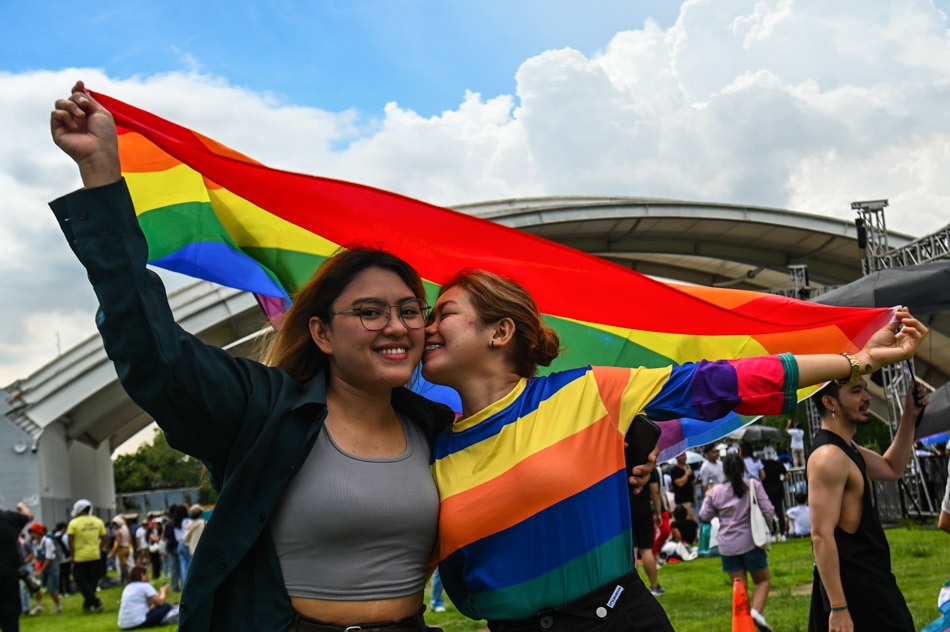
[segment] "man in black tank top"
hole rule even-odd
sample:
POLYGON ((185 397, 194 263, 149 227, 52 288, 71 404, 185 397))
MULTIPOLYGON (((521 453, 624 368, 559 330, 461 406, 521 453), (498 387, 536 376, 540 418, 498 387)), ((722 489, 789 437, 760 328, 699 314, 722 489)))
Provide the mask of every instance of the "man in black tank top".
POLYGON ((868 424, 870 398, 865 380, 861 377, 853 384, 830 383, 812 397, 822 418, 822 427, 815 435, 807 462, 808 495, 812 525, 813 546, 816 563, 809 626, 809 631, 915 630, 913 619, 891 571, 889 547, 873 498, 871 480, 897 480, 902 476, 912 451, 915 420, 926 404, 926 397, 917 402, 911 387, 905 400, 905 409, 893 442, 883 456, 855 444, 853 438, 859 426, 868 424))

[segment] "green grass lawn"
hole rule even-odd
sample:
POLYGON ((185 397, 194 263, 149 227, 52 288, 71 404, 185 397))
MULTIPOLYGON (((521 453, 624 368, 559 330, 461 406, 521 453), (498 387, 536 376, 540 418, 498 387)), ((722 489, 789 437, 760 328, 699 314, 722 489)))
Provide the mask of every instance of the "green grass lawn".
MULTIPOLYGON (((690 562, 664 565, 659 572, 660 583, 668 592, 659 598, 677 632, 714 632, 731 630, 732 587, 729 578, 722 572, 719 558, 700 558, 690 562)), ((936 599, 941 587, 950 577, 950 566, 946 561, 950 543, 950 536, 933 528, 899 527, 886 531, 891 545, 894 573, 911 609, 918 630, 938 617, 936 599)), ((802 632, 806 631, 813 563, 809 539, 774 544, 768 558, 772 574, 772 589, 764 613, 776 632, 802 632)), ((95 632, 118 629, 116 622, 120 588, 102 590, 100 596, 107 609, 101 614, 82 614, 82 595, 73 595, 64 599, 64 612, 58 615, 52 614, 52 601, 44 596, 44 615, 21 618, 21 631, 26 632, 95 632)), ((485 623, 468 620, 447 603, 448 613, 427 613, 427 623, 450 632, 464 632, 485 629, 485 623)), ((172 594, 172 602, 177 601, 177 594, 172 594)))

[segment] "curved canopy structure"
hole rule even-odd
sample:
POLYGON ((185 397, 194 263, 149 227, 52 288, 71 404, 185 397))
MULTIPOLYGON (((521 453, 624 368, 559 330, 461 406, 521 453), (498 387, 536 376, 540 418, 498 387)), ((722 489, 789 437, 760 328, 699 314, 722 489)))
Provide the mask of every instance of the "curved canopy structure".
MULTIPOLYGON (((790 287, 789 265, 806 264, 812 285, 843 285, 861 278, 861 259, 855 225, 846 221, 778 209, 640 198, 600 197, 554 197, 495 201, 456 207, 461 211, 513 227, 604 257, 649 275, 680 282, 762 291, 790 287)), ((112 450, 150 422, 138 407, 128 401, 101 346, 97 335, 57 358, 32 375, 6 387, 6 399, 12 408, 6 415, 24 431, 37 439, 49 424, 63 423, 67 440, 97 446, 105 441, 112 450)), ((203 339, 241 354, 249 353, 250 344, 240 342, 266 324, 251 295, 201 281, 169 296, 180 324, 203 339)), ((947 382, 950 374, 950 319, 946 313, 928 315, 933 334, 921 354, 917 375, 937 387, 947 382)), ((897 248, 912 242, 910 237, 891 233, 888 243, 897 248)))

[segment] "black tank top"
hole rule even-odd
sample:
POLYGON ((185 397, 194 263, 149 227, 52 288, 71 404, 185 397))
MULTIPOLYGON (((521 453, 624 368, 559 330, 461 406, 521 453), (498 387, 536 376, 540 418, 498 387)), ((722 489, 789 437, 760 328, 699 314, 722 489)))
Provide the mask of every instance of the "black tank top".
MULTIPOLYGON (((840 576, 849 610, 857 630, 914 630, 914 624, 892 572, 889 547, 871 491, 872 483, 867 477, 865 461, 857 448, 834 433, 821 428, 815 435, 812 442, 812 450, 827 444, 834 445, 845 453, 859 469, 864 482, 862 516, 857 530, 851 534, 836 526, 834 533, 838 550, 840 576), (891 614, 898 616, 891 628, 883 621, 891 619, 891 614)), ((826 630, 828 626, 829 603, 816 566, 812 598, 810 630, 826 630)))

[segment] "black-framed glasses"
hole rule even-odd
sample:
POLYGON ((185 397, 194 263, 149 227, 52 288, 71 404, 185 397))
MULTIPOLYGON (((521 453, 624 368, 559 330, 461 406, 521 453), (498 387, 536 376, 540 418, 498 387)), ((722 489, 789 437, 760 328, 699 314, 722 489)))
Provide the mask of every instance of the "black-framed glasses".
POLYGON ((388 305, 383 300, 369 299, 361 302, 355 307, 330 313, 331 315, 354 314, 358 315, 364 328, 370 331, 378 331, 384 328, 390 320, 393 307, 397 310, 398 319, 409 329, 419 329, 425 326, 431 308, 420 299, 408 299, 396 305, 388 305))

